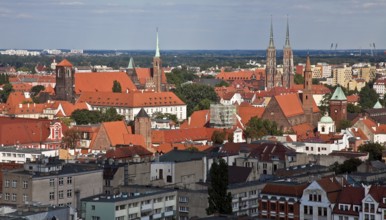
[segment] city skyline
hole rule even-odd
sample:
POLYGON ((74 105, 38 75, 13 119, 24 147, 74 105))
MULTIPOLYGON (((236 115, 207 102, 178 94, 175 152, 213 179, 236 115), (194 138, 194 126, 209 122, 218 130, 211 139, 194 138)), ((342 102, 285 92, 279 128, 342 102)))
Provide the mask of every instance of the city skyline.
POLYGON ((272 14, 273 24, 274 42, 277 49, 282 49, 285 42, 286 21, 288 14, 289 20, 291 47, 295 50, 310 49, 330 49, 332 43, 338 45, 338 49, 370 49, 370 44, 374 43, 377 49, 386 48, 384 38, 386 31, 383 27, 386 22, 386 17, 382 14, 386 7, 386 2, 380 0, 366 1, 350 0, 334 1, 330 0, 324 1, 291 0, 275 1, 232 1, 228 0, 198 1, 179 1, 175 0, 161 1, 102 1, 80 0, 73 1, 55 0, 32 0, 27 2, 19 0, 15 1, 8 0, 0 2, 0 24, 5 31, 0 38, 0 48, 9 49, 52 49, 61 48, 137 50, 148 50, 155 49, 156 28, 159 27, 160 50, 196 50, 203 49, 224 50, 233 49, 260 50, 268 48, 270 21, 272 14))

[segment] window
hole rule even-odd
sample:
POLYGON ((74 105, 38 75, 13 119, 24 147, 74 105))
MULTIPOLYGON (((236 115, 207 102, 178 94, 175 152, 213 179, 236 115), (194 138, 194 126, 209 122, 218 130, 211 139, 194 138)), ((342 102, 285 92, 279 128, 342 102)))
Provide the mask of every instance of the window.
POLYGON ((17 180, 12 180, 12 188, 16 188, 17 186, 17 180))
POLYGON ((16 194, 14 192, 12 195, 12 201, 16 201, 16 194))
POLYGON ((67 191, 67 196, 68 198, 72 197, 72 190, 70 189, 68 190, 67 191))
POLYGON ((271 211, 275 211, 276 209, 276 203, 271 203, 270 205, 270 209, 271 211))
POLYGON ((95 210, 95 205, 92 205, 91 208, 91 210, 95 210))
POLYGON ((23 188, 26 189, 28 188, 28 181, 23 181, 23 188))
POLYGON ((49 195, 49 200, 54 200, 55 199, 54 192, 50 192, 49 195))
POLYGON ((10 198, 10 194, 9 193, 5 193, 5 199, 7 202, 10 198))
POLYGON ((189 207, 181 206, 179 208, 180 213, 181 212, 189 212, 189 207))
POLYGON ((55 179, 49 179, 49 185, 51 186, 55 186, 55 179))
POLYGON ((288 207, 288 213, 293 213, 294 211, 294 206, 291 204, 289 204, 288 207))
POLYGON ((118 216, 120 217, 116 217, 115 220, 124 220, 124 217, 126 216, 118 216))
POLYGON ((59 185, 63 185, 64 183, 63 177, 61 177, 60 179, 59 177, 58 183, 59 185))
POLYGON ((58 193, 58 197, 59 199, 63 199, 63 190, 60 190, 58 193))
POLYGON ((188 197, 180 196, 179 198, 179 202, 184 203, 188 202, 188 197))
POLYGON ((91 219, 94 220, 100 220, 102 219, 98 216, 92 216, 91 219))
POLYGON ((72 177, 67 177, 67 184, 72 184, 72 177))
POLYGON ((28 195, 24 194, 23 195, 23 202, 29 201, 28 200, 28 195))
POLYGON ((9 180, 5 180, 5 186, 7 189, 10 185, 10 181, 9 180))

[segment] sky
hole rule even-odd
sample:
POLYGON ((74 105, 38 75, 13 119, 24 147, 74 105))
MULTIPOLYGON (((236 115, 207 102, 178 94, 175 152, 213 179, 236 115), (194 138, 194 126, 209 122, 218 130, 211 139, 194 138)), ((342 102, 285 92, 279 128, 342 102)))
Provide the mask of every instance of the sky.
POLYGON ((155 49, 157 26, 159 31, 160 50, 196 50, 200 49, 217 50, 239 49, 248 50, 260 50, 268 48, 270 22, 272 16, 275 46, 279 49, 284 46, 287 15, 289 19, 291 45, 293 49, 330 49, 331 43, 338 43, 338 49, 369 49, 369 43, 375 43, 377 49, 386 49, 386 0, 0 0, 0 48, 9 49, 89 49, 150 50, 155 49))

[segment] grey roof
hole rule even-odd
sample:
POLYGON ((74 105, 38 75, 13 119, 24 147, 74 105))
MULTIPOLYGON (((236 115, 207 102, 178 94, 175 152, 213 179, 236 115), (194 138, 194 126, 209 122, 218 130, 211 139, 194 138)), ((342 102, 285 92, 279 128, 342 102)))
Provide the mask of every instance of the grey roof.
POLYGON ((23 153, 40 154, 43 152, 48 151, 53 151, 53 149, 41 149, 25 148, 9 147, 0 147, 0 152, 8 152, 23 153))
POLYGON ((27 170, 17 171, 13 171, 16 173, 28 175, 30 175, 34 178, 45 177, 63 175, 65 175, 77 173, 90 172, 100 171, 102 174, 103 168, 95 164, 80 164, 66 163, 68 164, 63 164, 62 169, 57 172, 45 173, 47 172, 31 172, 27 170))
POLYGON ((145 108, 141 108, 137 115, 134 117, 139 118, 151 118, 149 116, 144 109, 145 108))
POLYGON ((206 153, 201 152, 197 152, 188 150, 183 150, 173 149, 173 150, 161 156, 160 155, 159 161, 162 162, 184 162, 194 160, 199 160, 206 156, 206 153))

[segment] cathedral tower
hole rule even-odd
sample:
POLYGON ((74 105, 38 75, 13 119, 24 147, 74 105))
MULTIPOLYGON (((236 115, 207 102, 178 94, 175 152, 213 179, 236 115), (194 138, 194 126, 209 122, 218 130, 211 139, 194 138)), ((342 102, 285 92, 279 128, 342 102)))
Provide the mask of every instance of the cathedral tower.
POLYGON ((153 80, 155 85, 155 89, 153 89, 157 92, 161 92, 163 90, 162 87, 162 61, 160 57, 159 42, 158 35, 158 31, 157 29, 156 42, 156 50, 155 55, 153 59, 153 80))
POLYGON ((271 19, 270 36, 269 45, 266 51, 266 79, 265 77, 266 83, 266 88, 269 89, 274 87, 276 82, 275 83, 276 72, 277 74, 276 65, 276 49, 274 45, 273 32, 272 17, 271 19))
POLYGON ((61 100, 68 101, 73 103, 75 102, 74 85, 74 75, 75 71, 72 64, 69 61, 65 59, 56 65, 55 74, 56 72, 56 83, 55 90, 56 98, 57 100, 61 100))
POLYGON ((294 65, 293 64, 293 54, 292 49, 290 45, 289 32, 289 28, 288 19, 287 17, 287 21, 286 38, 285 45, 283 49, 283 87, 288 88, 292 87, 293 83, 294 76, 293 69, 294 65))

